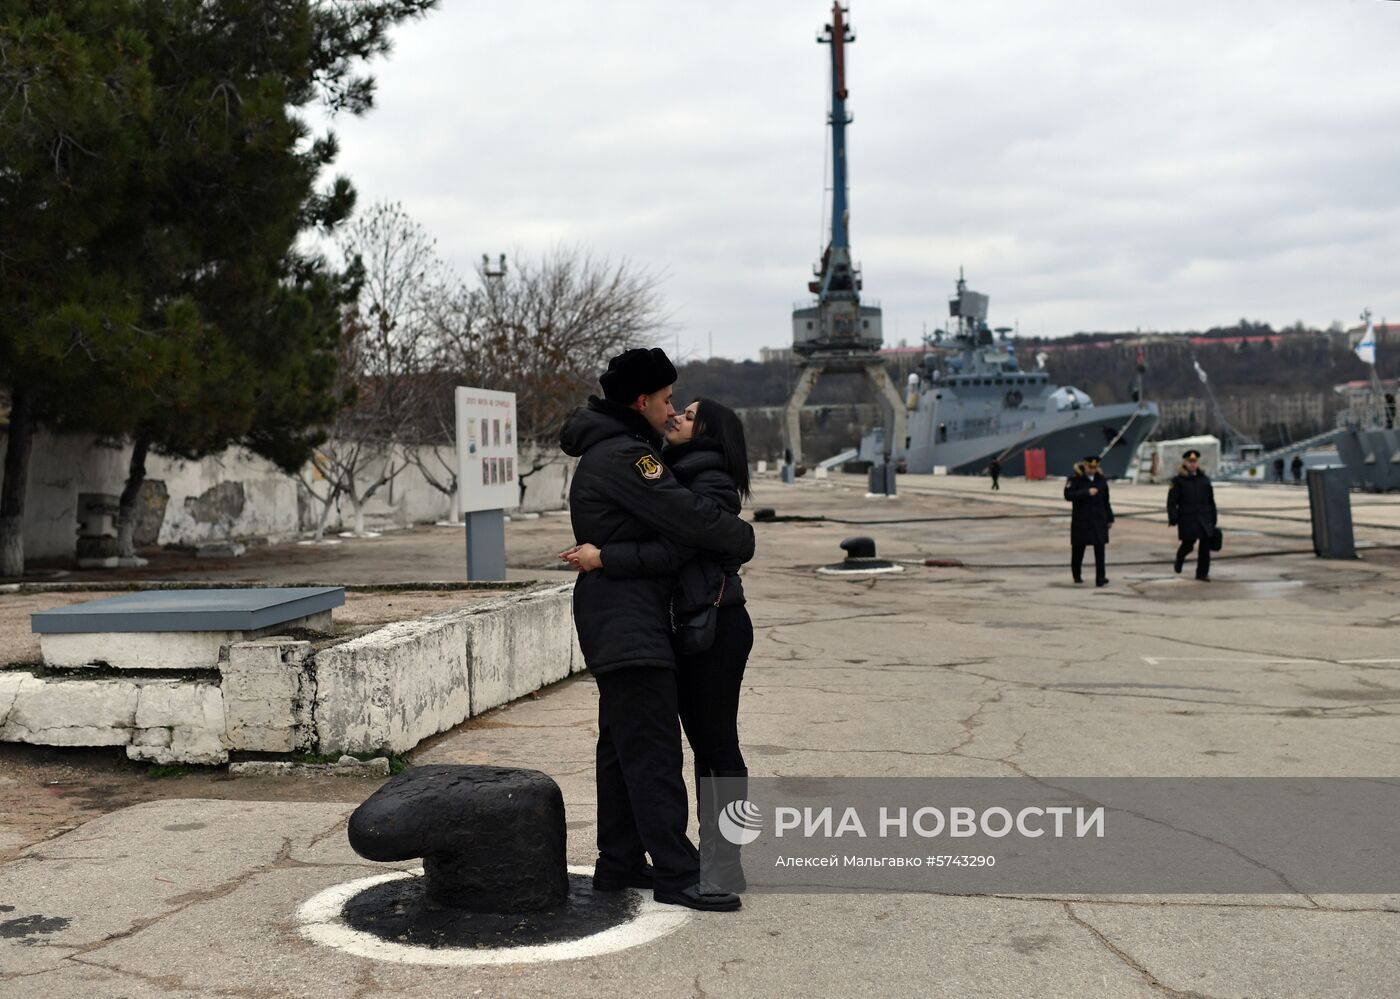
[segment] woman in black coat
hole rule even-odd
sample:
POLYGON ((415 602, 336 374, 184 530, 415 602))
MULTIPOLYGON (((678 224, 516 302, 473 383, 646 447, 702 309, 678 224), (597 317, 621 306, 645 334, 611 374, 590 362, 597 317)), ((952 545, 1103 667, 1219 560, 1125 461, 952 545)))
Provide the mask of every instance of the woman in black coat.
POLYGON ((1109 529, 1114 520, 1107 480, 1100 472, 1098 456, 1090 455, 1075 465, 1073 473, 1065 482, 1064 498, 1073 504, 1071 524, 1072 576, 1075 583, 1082 583, 1082 565, 1086 547, 1093 546, 1096 572, 1096 585, 1101 587, 1108 583, 1105 561, 1105 547, 1109 540, 1109 529))
MULTIPOLYGON (((746 799, 748 771, 739 743, 737 720, 741 683, 754 638, 739 572, 740 563, 656 537, 651 540, 605 543, 601 549, 586 544, 566 554, 571 564, 584 571, 600 568, 608 577, 675 576, 671 613, 676 627, 679 711, 695 760, 702 879, 737 893, 746 887, 738 847, 718 834, 718 815, 729 803, 746 799)), ((742 424, 735 412, 712 400, 700 398, 678 415, 660 457, 682 485, 713 500, 736 515, 750 487, 746 446, 742 424)))
POLYGON ((1207 475, 1198 468, 1199 452, 1193 449, 1184 454, 1182 464, 1173 480, 1167 496, 1167 509, 1169 525, 1176 526, 1180 543, 1174 561, 1174 572, 1181 573, 1186 559, 1194 545, 1199 542, 1196 571, 1196 580, 1209 581, 1211 539, 1216 532, 1217 515, 1212 485, 1207 475))

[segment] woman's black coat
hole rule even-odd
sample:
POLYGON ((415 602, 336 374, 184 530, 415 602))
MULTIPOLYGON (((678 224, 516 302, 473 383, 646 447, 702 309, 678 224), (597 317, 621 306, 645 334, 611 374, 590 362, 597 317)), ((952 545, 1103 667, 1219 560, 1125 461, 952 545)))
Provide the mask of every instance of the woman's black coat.
POLYGON ((1199 471, 1192 475, 1183 464, 1173 479, 1167 497, 1167 509, 1169 524, 1177 526, 1179 540, 1183 542, 1193 542, 1209 538, 1215 533, 1217 517, 1212 485, 1207 475, 1199 471))
POLYGON ((1064 498, 1072 503, 1071 544, 1088 546, 1109 543, 1109 528, 1115 519, 1111 506, 1107 481, 1100 473, 1091 482, 1082 463, 1076 463, 1073 474, 1065 481, 1064 498), (1092 496, 1088 493, 1091 488, 1097 488, 1097 494, 1092 496))
MULTIPOLYGON (((681 545, 662 536, 646 540, 609 543, 602 548, 603 571, 607 576, 625 577, 674 575, 673 612, 679 619, 720 600, 720 606, 735 606, 745 603, 739 571, 741 561, 681 545)), ((722 509, 736 515, 740 512, 741 502, 736 483, 725 469, 724 457, 717 442, 704 438, 663 449, 660 455, 679 483, 698 495, 711 499, 722 509)))

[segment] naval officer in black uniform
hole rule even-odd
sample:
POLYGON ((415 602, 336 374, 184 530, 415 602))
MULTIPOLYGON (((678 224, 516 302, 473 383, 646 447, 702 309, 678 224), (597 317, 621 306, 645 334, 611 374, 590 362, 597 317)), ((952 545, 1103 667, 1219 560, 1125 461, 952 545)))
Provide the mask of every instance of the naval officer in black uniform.
MULTIPOLYGON (((676 664, 671 641, 670 614, 673 576, 614 577, 597 570, 579 574, 572 599, 580 648, 599 689, 599 737, 596 756, 599 855, 593 876, 596 891, 652 886, 656 901, 699 909, 731 911, 740 907, 739 896, 700 880, 699 854, 686 835, 689 807, 682 771, 676 664)), ((597 545, 665 538, 742 564, 754 555, 754 529, 710 499, 682 487, 658 457, 663 432, 675 413, 670 401, 677 372, 662 349, 633 349, 613 358, 600 380, 605 397, 593 397, 567 419, 561 433, 561 449, 580 459, 570 487, 570 511, 576 542, 597 545)))
POLYGON ((1180 574, 1193 546, 1199 543, 1195 577, 1198 581, 1209 581, 1212 539, 1216 532, 1217 513, 1213 493, 1213 487, 1208 477, 1199 467, 1199 450, 1187 450, 1167 495, 1167 509, 1169 525, 1177 527, 1180 544, 1174 560, 1174 571, 1180 574))
POLYGON ((1108 583, 1105 561, 1105 547, 1109 540, 1109 529, 1114 520, 1107 481, 1100 471, 1100 458, 1096 455, 1089 455, 1074 466, 1073 474, 1065 481, 1064 498, 1073 504, 1071 524, 1072 576, 1075 583, 1082 583, 1082 567, 1086 547, 1093 546, 1096 572, 1096 586, 1102 587, 1108 583))

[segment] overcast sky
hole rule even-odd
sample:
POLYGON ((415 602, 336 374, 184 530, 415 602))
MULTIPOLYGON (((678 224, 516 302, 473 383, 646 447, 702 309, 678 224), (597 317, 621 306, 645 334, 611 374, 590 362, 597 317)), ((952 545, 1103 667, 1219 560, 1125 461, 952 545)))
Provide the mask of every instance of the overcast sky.
MULTIPOLYGON (((847 48, 852 248, 864 271, 866 301, 883 304, 888 345, 941 325, 960 264, 973 288, 991 295, 991 323, 1050 336, 1097 330, 1206 328, 1246 317, 1275 324, 1353 322, 1363 306, 1400 321, 1400 3, 1383 0, 1178 0, 1172 3, 1017 0, 852 0, 850 18, 859 40, 847 48)), ((397 30, 395 53, 373 67, 379 83, 376 111, 334 124, 344 149, 336 167, 355 181, 362 205, 394 199, 436 236, 445 257, 463 274, 485 253, 538 253, 564 243, 656 272, 683 353, 740 358, 790 342, 790 313, 824 244, 829 49, 814 42, 831 9, 820 0, 593 0, 445 0, 440 11, 397 30)))

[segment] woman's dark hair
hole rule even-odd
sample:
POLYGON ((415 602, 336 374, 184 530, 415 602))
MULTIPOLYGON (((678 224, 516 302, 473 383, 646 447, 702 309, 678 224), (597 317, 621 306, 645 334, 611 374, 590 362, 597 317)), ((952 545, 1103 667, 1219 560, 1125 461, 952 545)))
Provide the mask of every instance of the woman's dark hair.
POLYGON ((742 422, 733 410, 711 399, 699 398, 694 422, 693 439, 705 438, 716 441, 724 458, 725 470, 734 482, 741 497, 746 500, 750 495, 750 477, 748 465, 746 441, 742 422))

